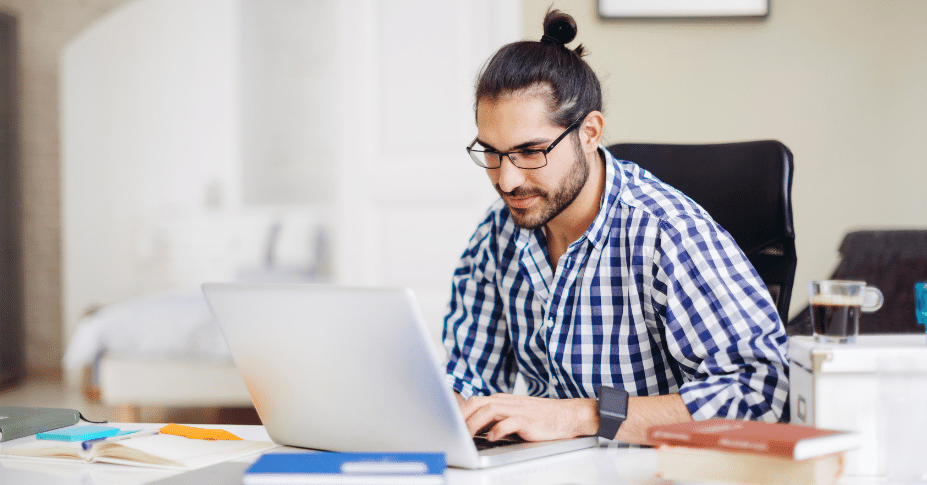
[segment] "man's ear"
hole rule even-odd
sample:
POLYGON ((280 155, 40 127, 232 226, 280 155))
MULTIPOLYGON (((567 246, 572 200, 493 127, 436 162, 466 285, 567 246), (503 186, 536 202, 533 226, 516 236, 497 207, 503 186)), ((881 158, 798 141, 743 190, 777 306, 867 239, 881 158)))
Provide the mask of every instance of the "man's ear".
POLYGON ((592 111, 586 117, 579 129, 580 139, 583 146, 583 150, 588 153, 597 150, 601 142, 604 128, 604 117, 602 113, 598 111, 592 111))

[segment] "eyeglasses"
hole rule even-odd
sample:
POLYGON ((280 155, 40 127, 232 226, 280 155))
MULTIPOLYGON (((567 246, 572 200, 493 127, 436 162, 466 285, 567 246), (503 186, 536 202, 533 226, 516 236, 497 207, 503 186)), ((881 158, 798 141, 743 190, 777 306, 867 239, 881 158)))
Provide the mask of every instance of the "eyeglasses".
POLYGON ((547 154, 551 152, 559 142, 565 138, 567 134, 578 128, 585 119, 581 119, 570 126, 546 148, 542 149, 529 149, 507 152, 499 152, 495 150, 480 150, 472 148, 478 143, 478 139, 474 139, 473 141, 466 149, 472 160, 479 166, 488 169, 495 169, 501 167, 503 157, 508 157, 511 162, 517 167, 521 169, 536 169, 541 168, 547 165, 547 154))

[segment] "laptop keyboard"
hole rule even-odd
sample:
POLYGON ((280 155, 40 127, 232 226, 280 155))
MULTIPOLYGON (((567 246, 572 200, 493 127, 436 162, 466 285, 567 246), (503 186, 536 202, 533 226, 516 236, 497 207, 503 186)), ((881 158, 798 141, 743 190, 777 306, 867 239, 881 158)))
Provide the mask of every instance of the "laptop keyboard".
POLYGON ((496 441, 490 441, 483 435, 478 435, 473 437, 474 442, 478 451, 480 451, 524 442, 525 441, 516 435, 512 437, 506 437, 496 441))

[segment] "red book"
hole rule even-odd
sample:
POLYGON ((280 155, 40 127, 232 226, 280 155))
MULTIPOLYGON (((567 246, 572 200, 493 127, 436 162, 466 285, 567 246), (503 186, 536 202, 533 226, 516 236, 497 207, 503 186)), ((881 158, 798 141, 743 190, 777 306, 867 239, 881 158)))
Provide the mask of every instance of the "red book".
POLYGON ((788 459, 799 460, 840 452, 858 447, 862 443, 859 433, 818 429, 813 427, 776 423, 768 423, 719 419, 708 420, 650 427, 648 434, 650 441, 659 444, 769 455, 788 459))

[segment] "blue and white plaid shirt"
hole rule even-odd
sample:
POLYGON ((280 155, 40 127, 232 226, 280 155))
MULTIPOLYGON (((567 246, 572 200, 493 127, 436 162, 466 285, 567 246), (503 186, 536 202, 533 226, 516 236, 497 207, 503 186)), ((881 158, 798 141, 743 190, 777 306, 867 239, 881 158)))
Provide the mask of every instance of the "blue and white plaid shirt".
POLYGON ((500 198, 473 235, 453 277, 453 292, 444 326, 444 342, 449 354, 447 382, 464 397, 512 391, 517 372, 522 374, 532 397, 594 397, 600 385, 626 389, 633 397, 679 393, 694 419, 722 417, 778 422, 786 407, 788 388, 787 336, 766 288, 736 243, 699 205, 633 163, 615 160, 607 150, 600 149, 606 160, 606 185, 599 214, 582 238, 573 243, 560 258, 555 270, 549 265, 544 231, 517 228, 500 198))

